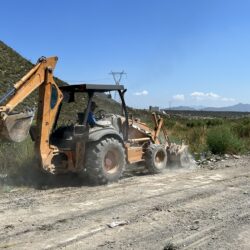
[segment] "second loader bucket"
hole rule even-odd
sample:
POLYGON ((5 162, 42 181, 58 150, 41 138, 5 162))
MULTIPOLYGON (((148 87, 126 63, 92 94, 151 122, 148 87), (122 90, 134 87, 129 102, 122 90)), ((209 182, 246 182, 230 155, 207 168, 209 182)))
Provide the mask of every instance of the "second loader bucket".
POLYGON ((189 168, 194 166, 195 164, 195 162, 190 154, 188 150, 188 146, 184 144, 180 145, 173 143, 172 142, 168 150, 168 152, 169 160, 171 165, 180 167, 189 168))
POLYGON ((1 141, 10 142, 20 142, 26 139, 29 133, 29 130, 33 120, 34 116, 34 111, 28 111, 26 112, 25 112, 13 114, 6 115, 8 114, 2 114, 2 118, 0 118, 0 139, 1 141))

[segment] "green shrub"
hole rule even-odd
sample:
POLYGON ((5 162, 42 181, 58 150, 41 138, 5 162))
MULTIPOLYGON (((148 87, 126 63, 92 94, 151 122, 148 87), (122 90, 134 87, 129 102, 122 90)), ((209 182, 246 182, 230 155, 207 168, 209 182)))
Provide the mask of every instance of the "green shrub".
POLYGON ((202 120, 196 120, 198 119, 194 120, 195 119, 188 121, 186 124, 187 127, 191 128, 196 127, 200 127, 205 125, 204 121, 202 120))
POLYGON ((176 124, 176 120, 169 118, 164 118, 164 124, 167 129, 170 129, 174 128, 175 124, 176 124))
POLYGON ((240 121, 233 126, 233 130, 239 137, 244 138, 250 138, 250 120, 248 119, 243 119, 245 120, 240 121))
POLYGON ((206 129, 203 127, 193 127, 195 128, 191 128, 186 132, 185 139, 185 143, 187 143, 188 144, 191 151, 192 152, 202 152, 206 147, 206 138, 205 140, 206 134, 206 129))
POLYGON ((216 154, 233 153, 238 153, 243 151, 244 149, 244 145, 243 141, 239 138, 231 131, 229 127, 225 126, 220 126, 212 128, 208 131, 207 136, 207 144, 212 153, 216 154))
POLYGON ((223 124, 223 121, 220 119, 210 119, 206 121, 206 125, 207 127, 211 127, 221 125, 223 124))
POLYGON ((31 140, 27 140, 21 143, 1 143, 0 146, 0 174, 12 174, 20 170, 18 168, 22 168, 26 163, 32 159, 33 159, 34 154, 33 143, 31 140))

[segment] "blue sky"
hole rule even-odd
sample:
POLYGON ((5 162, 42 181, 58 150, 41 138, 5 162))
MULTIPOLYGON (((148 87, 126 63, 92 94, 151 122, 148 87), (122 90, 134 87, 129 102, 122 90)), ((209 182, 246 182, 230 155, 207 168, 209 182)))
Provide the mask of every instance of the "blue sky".
POLYGON ((110 71, 125 71, 128 75, 122 79, 122 83, 128 88, 127 97, 127 103, 131 106, 143 108, 150 105, 163 107, 183 105, 228 106, 239 102, 250 103, 250 1, 246 0, 112 0, 45 0, 41 1, 23 0, 1 0, 0 39, 28 59, 34 62, 42 55, 46 56, 57 55, 59 59, 55 73, 58 77, 71 83, 83 82, 96 83, 114 83, 110 71))

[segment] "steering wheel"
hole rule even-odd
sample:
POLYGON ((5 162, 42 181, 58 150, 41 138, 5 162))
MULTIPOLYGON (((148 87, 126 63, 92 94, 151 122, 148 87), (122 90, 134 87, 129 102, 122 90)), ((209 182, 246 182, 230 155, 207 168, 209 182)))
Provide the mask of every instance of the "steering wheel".
POLYGON ((101 109, 96 112, 95 113, 95 118, 98 120, 104 119, 106 115, 107 114, 105 110, 101 109))

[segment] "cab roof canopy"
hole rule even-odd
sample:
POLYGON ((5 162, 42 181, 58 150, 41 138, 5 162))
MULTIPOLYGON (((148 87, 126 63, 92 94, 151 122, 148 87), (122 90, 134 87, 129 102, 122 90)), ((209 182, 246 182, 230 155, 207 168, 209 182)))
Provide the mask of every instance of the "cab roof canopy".
POLYGON ((122 85, 113 85, 95 84, 79 84, 75 85, 69 85, 59 86, 60 90, 67 92, 104 92, 113 91, 124 90, 124 86, 122 85))

